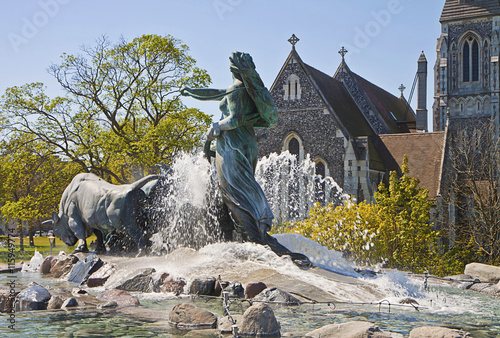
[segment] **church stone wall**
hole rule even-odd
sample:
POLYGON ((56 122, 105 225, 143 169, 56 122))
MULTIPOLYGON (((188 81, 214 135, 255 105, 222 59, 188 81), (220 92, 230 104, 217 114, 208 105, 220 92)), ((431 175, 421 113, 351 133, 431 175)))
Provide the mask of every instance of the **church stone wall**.
POLYGON ((274 100, 279 113, 278 121, 275 126, 267 130, 258 131, 257 134, 267 134, 268 140, 259 143, 259 158, 274 152, 279 153, 283 150, 283 142, 287 135, 294 132, 301 138, 305 154, 310 154, 311 158, 320 157, 327 163, 330 175, 339 185, 343 187, 344 177, 343 158, 345 153, 343 136, 337 137, 339 129, 329 114, 323 101, 301 67, 293 60, 287 65, 271 91, 274 100), (300 86, 301 92, 300 99, 291 100, 285 99, 287 80, 292 73, 300 78, 300 86))

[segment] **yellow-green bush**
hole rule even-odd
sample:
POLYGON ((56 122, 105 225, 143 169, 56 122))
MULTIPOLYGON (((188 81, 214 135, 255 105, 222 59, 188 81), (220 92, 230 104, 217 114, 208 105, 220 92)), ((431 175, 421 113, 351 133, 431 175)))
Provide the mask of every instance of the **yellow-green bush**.
POLYGON ((310 211, 309 218, 292 224, 286 231, 301 234, 328 248, 342 252, 345 257, 360 264, 378 262, 378 254, 375 245, 378 230, 377 227, 377 215, 375 207, 364 202, 358 203, 351 199, 343 205, 335 207, 331 204, 323 208, 318 204, 310 211))

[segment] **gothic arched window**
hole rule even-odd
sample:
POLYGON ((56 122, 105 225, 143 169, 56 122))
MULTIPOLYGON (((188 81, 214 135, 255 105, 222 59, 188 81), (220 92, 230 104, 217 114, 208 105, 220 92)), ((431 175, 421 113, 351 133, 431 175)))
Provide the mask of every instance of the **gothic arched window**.
POLYGON ((472 67, 472 81, 479 81, 479 48, 478 44, 476 40, 475 39, 472 45, 472 58, 471 63, 472 67))
POLYGON ((292 138, 291 138, 288 144, 288 150, 292 155, 296 155, 298 157, 300 152, 300 148, 299 141, 294 137, 292 138))
POLYGON ((465 82, 469 82, 470 80, 470 46, 468 42, 466 41, 463 47, 463 81, 465 82))
POLYGON ((285 86, 284 84, 284 89, 285 93, 284 98, 286 100, 296 100, 301 98, 301 94, 302 92, 300 84, 300 78, 295 74, 291 74, 287 79, 285 86))
POLYGON ((326 172, 325 168, 325 164, 322 162, 320 161, 316 163, 315 168, 315 174, 322 177, 323 178, 325 178, 326 172))
POLYGON ((463 52, 462 57, 463 64, 462 67, 463 82, 479 81, 479 45, 477 41, 473 38, 469 38, 468 41, 465 41, 462 51, 463 52))

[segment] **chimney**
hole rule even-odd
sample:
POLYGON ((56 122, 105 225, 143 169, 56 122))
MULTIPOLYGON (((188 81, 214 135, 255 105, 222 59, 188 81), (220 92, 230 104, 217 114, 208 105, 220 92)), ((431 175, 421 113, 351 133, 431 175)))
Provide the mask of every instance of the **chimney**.
POLYGON ((417 103, 416 117, 417 121, 417 131, 428 131, 427 122, 427 114, 428 112, 426 107, 427 105, 427 61, 423 51, 422 52, 418 60, 418 68, 417 72, 418 78, 417 96, 418 94, 417 103))

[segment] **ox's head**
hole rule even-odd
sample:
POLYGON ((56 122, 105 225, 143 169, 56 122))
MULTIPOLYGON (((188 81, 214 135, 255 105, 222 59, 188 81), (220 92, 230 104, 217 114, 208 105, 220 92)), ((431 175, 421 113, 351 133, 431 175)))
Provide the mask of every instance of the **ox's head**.
POLYGON ((52 214, 53 227, 54 231, 54 235, 63 241, 66 245, 71 246, 75 245, 79 239, 75 235, 73 231, 70 229, 68 221, 68 216, 64 215, 60 217, 57 212, 53 211, 52 214))

